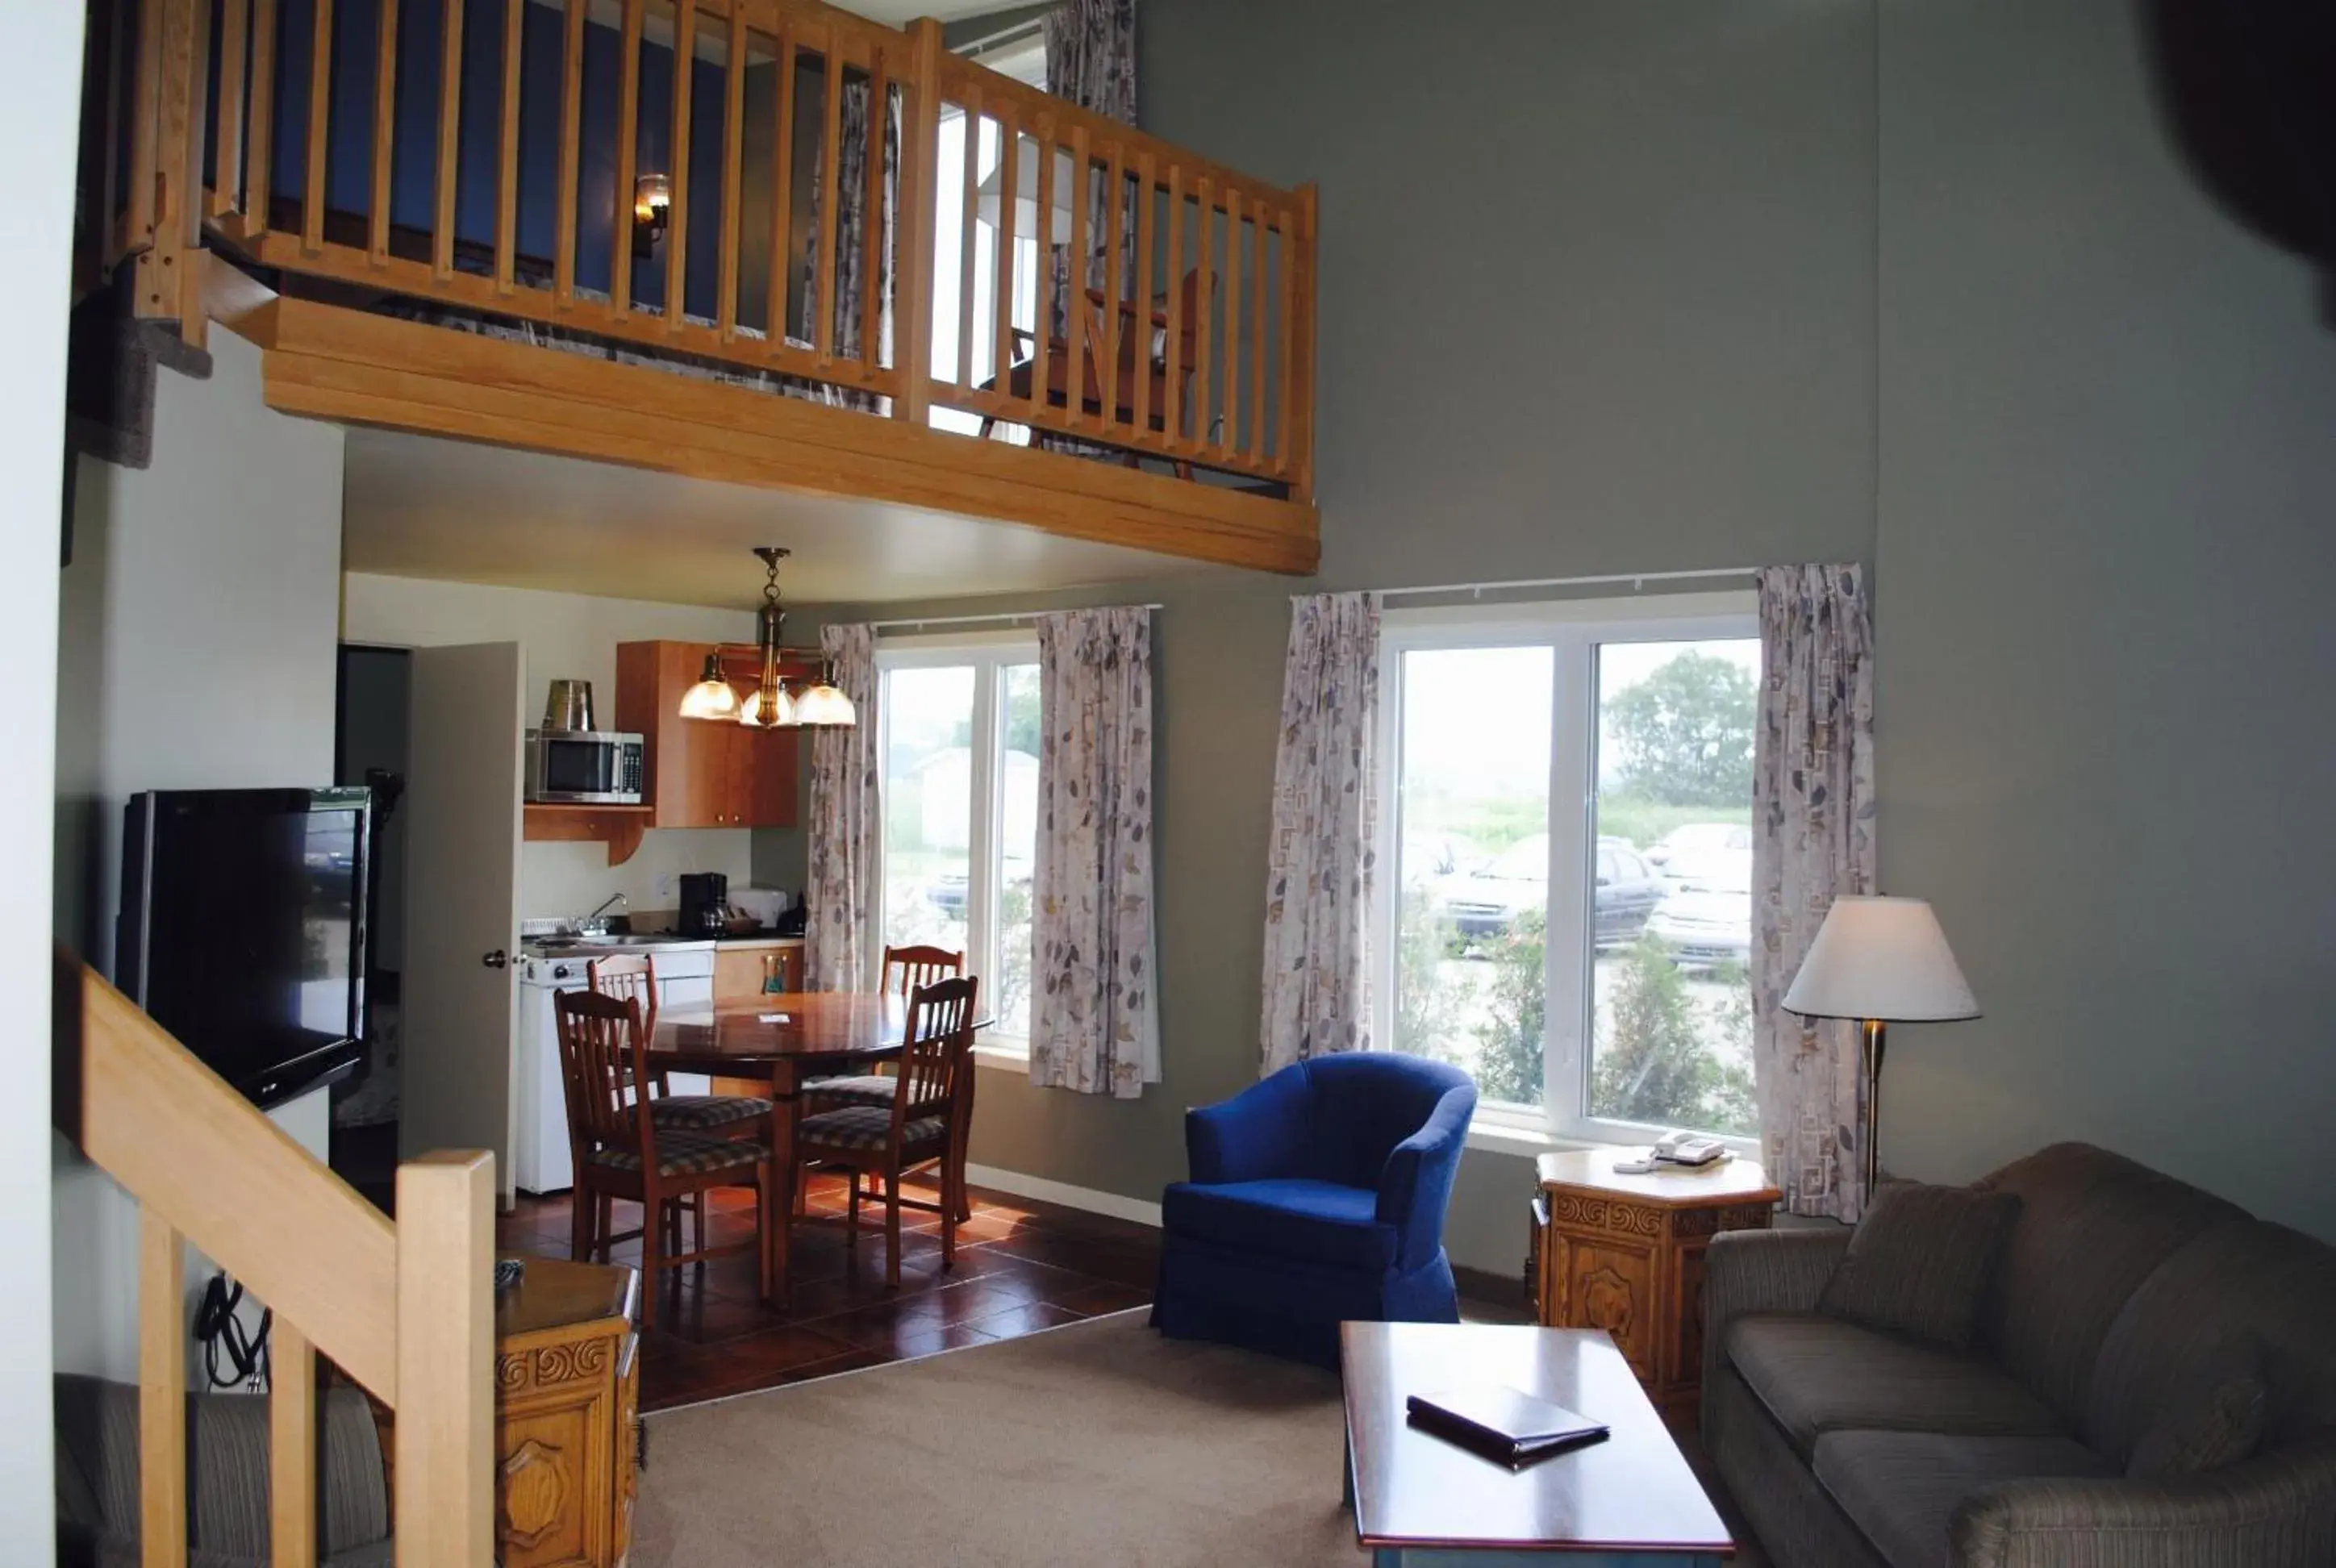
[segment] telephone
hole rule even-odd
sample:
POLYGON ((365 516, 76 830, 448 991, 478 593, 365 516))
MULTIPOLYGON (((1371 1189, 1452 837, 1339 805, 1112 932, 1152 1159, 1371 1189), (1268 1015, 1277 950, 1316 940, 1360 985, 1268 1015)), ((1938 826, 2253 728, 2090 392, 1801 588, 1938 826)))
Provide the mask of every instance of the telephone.
POLYGON ((1718 1140, 1683 1132, 1672 1132, 1657 1140, 1650 1152, 1652 1160, 1661 1163, 1694 1166, 1709 1164, 1728 1153, 1726 1145, 1718 1140))

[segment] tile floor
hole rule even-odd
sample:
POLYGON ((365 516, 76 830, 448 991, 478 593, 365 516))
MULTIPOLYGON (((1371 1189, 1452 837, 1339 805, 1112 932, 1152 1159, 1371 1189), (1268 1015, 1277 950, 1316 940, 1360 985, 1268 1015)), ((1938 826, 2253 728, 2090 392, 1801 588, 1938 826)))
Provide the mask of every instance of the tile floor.
MULTIPOLYGON (((886 1288, 884 1236, 863 1228, 881 1208, 862 1204, 863 1232, 855 1248, 845 1245, 842 1180, 820 1174, 793 1233, 792 1303, 783 1310, 758 1303, 752 1257, 743 1255, 668 1272, 656 1328, 643 1330, 642 1406, 656 1410, 1016 1336, 1150 1302, 1157 1266, 1159 1232, 1143 1225, 975 1188, 971 1220, 959 1227, 956 1267, 942 1271, 938 1216, 904 1210, 902 1282, 897 1292, 886 1288)), ((525 1198, 499 1222, 499 1242, 510 1251, 563 1257, 569 1254, 570 1213, 567 1198, 525 1198)), ((751 1197, 742 1193, 717 1193, 711 1225, 716 1242, 752 1237, 751 1197)), ((618 1204, 618 1230, 638 1224, 638 1208, 618 1204)), ((638 1264, 638 1241, 618 1244, 615 1260, 638 1264)), ((909 1195, 931 1200, 934 1193, 910 1183, 909 1195)))

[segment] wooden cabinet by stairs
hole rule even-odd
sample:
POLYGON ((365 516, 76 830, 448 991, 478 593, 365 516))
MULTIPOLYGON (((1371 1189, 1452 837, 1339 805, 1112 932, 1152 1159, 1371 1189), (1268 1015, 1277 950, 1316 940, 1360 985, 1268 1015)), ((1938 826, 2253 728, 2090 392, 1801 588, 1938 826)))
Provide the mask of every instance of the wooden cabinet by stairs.
MULTIPOLYGON (((677 711, 683 694, 699 679, 711 645, 672 641, 623 643, 618 647, 617 728, 646 736, 647 799, 651 808, 648 825, 658 828, 752 827, 793 826, 797 820, 799 732, 753 730, 737 725, 681 718, 677 711)), ((754 689, 759 674, 752 648, 732 648, 724 657, 724 671, 742 697, 754 689)), ((790 667, 785 673, 799 683, 808 672, 790 667)))

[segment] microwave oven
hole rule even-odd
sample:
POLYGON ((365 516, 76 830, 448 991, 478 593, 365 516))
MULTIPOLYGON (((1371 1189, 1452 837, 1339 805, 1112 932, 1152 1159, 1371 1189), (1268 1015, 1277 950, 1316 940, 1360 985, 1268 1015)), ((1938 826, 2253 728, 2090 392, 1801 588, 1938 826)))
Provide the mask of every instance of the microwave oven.
POLYGON ((530 730, 526 733, 525 798, 529 803, 599 805, 636 805, 643 803, 645 740, 639 734, 578 731, 530 730))

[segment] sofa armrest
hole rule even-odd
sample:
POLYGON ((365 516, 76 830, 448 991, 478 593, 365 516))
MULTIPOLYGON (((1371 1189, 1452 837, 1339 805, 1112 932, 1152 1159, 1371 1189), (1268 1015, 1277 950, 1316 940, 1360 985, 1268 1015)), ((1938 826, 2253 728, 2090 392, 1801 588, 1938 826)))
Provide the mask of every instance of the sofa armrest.
POLYGON ((1715 1387, 1724 1358, 1723 1341, 1727 1325, 1736 1316, 1762 1312, 1804 1312, 1813 1310, 1846 1250, 1853 1232, 1849 1226, 1830 1226, 1728 1232, 1715 1235, 1705 1255, 1702 1289, 1703 1352, 1702 1384, 1707 1392, 1715 1387))
POLYGON ((1426 1124, 1390 1152, 1379 1179, 1375 1218, 1398 1231, 1397 1270, 1406 1273, 1425 1263, 1441 1244, 1442 1228, 1477 1096, 1473 1086, 1464 1085, 1444 1094, 1426 1124))
POLYGON ((1298 1067, 1272 1074, 1224 1102, 1187 1111, 1186 1135, 1190 1180, 1202 1185, 1241 1182, 1298 1174, 1305 1145, 1305 1128, 1310 1096, 1305 1073, 1298 1067))
POLYGON ((2118 1479, 2030 1480, 2002 1484, 1976 1493, 1959 1505, 1950 1523, 1951 1562, 1958 1568, 2041 1568, 2078 1562, 2126 1568, 2176 1568, 2205 1562, 2244 1563, 2250 1568, 2306 1568, 2336 1561, 2336 1437, 2321 1437, 2303 1446, 2210 1473, 2151 1481, 2118 1479))

